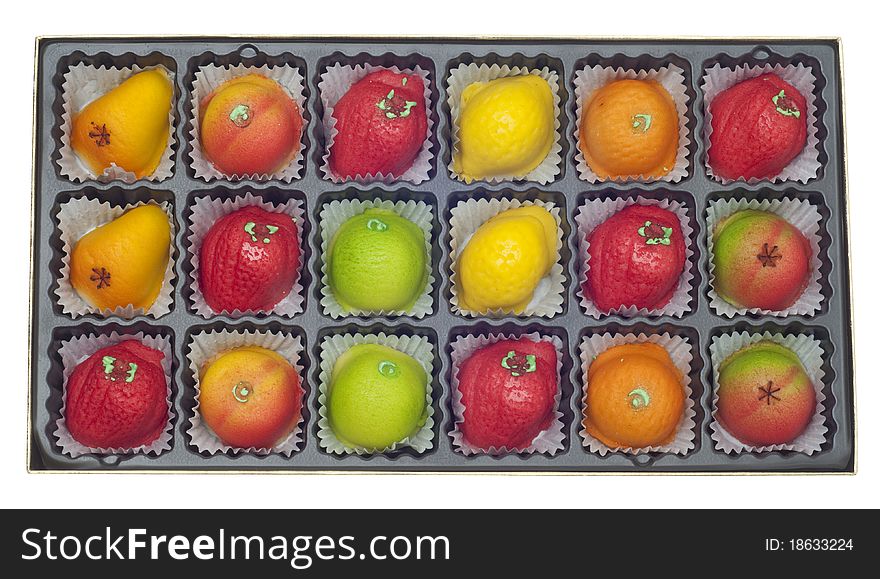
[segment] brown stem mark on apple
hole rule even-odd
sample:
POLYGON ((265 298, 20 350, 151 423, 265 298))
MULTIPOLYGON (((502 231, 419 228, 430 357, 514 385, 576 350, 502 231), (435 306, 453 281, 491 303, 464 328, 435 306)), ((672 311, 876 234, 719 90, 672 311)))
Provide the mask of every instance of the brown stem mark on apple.
POLYGON ((780 401, 781 399, 775 394, 782 389, 779 387, 775 387, 773 381, 769 381, 765 386, 759 386, 758 389, 761 393, 758 399, 759 401, 766 400, 767 405, 769 406, 773 400, 780 401))
POLYGON ((757 259, 761 262, 762 267, 776 267, 776 261, 782 259, 782 254, 776 252, 779 250, 777 245, 772 246, 772 250, 768 243, 764 243, 762 252, 756 255, 757 259))

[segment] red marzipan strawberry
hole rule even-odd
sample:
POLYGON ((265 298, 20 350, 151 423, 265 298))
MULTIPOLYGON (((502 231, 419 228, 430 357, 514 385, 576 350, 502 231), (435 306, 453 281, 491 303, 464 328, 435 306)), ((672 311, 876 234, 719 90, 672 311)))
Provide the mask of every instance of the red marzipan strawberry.
POLYGON ((74 439, 90 448, 117 448, 130 449, 155 442, 167 425, 166 379, 161 364, 164 354, 135 340, 129 340, 99 350, 77 366, 67 381, 66 424, 74 439))
POLYGON ((300 250, 295 221, 288 215, 270 212, 256 206, 249 206, 224 216, 215 223, 204 238, 200 251, 200 288, 207 304, 216 312, 249 311, 269 311, 288 295, 297 279, 300 256, 300 250))
POLYGON ((378 174, 400 176, 410 168, 418 155, 426 138, 427 128, 427 115, 424 96, 424 84, 421 76, 400 74, 387 70, 381 70, 369 74, 353 85, 334 107, 333 116, 336 120, 336 133, 330 152, 330 168, 337 177, 346 178, 378 174))
POLYGON ((554 401, 558 386, 557 377, 557 353, 552 343, 545 341, 534 342, 524 338, 516 340, 503 340, 487 346, 474 353, 461 365, 458 374, 461 401, 465 408, 462 422, 459 427, 469 445, 484 449, 505 447, 510 450, 528 448, 536 436, 550 425, 555 410, 554 401))
POLYGON ((677 288, 685 263, 685 245, 678 215, 660 207, 634 204, 626 207, 595 228, 589 236, 589 269, 583 287, 584 293, 600 311, 606 312, 617 308, 634 306, 638 308, 656 309, 668 304, 677 288))
POLYGON ((795 88, 773 73, 763 75, 744 81, 718 94, 709 107, 712 117, 712 131, 708 153, 708 162, 715 174, 726 179, 769 179, 779 174, 805 147, 807 135, 806 119, 807 112, 805 99, 795 88))

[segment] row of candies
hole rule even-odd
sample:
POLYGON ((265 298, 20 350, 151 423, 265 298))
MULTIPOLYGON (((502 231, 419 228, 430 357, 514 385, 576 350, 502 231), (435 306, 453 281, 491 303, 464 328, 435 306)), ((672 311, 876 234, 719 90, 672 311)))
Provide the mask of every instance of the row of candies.
MULTIPOLYGON (((817 176, 820 168, 815 78, 810 65, 715 65, 705 71, 702 86, 706 108, 707 172, 721 182, 807 181, 817 176)), ((683 69, 672 63, 647 71, 589 65, 574 75, 578 177, 592 183, 604 181, 678 182, 688 175, 688 148, 694 138, 688 125, 688 93, 683 69)), ((198 179, 291 181, 302 176, 305 100, 303 76, 297 66, 204 66, 195 73, 191 98, 190 166, 198 179)), ((318 84, 323 111, 322 125, 325 148, 319 172, 331 182, 423 182, 429 179, 434 155, 431 138, 435 129, 430 74, 423 69, 334 64, 326 69, 318 84)), ((452 120, 450 173, 462 182, 524 180, 546 185, 561 173, 560 90, 558 73, 547 67, 536 69, 471 63, 452 68, 445 87, 452 120)), ((72 66, 64 76, 60 158, 61 174, 73 180, 160 180, 172 176, 174 133, 172 74, 164 67, 105 68, 82 63, 72 66)))
MULTIPOLYGON (((579 304, 583 313, 597 319, 607 315, 681 317, 694 310, 698 245, 692 206, 674 198, 650 198, 636 195, 584 200, 575 213, 572 226, 554 197, 526 200, 502 195, 463 199, 450 204, 448 272, 433 249, 441 243, 436 206, 423 200, 335 199, 321 204, 313 254, 319 257, 320 310, 326 316, 408 316, 420 319, 435 312, 437 290, 448 277, 451 312, 468 317, 553 317, 563 312, 567 285, 567 231, 574 231, 579 304)), ((292 317, 304 311, 303 267, 307 261, 305 231, 311 231, 302 196, 264 197, 262 192, 195 196, 186 211, 186 290, 192 311, 201 317, 267 314, 292 317)), ((74 318, 88 314, 129 318, 142 315, 158 318, 170 312, 174 296, 176 223, 171 201, 158 198, 118 206, 86 194, 61 201, 57 217, 63 256, 54 293, 61 312, 74 318)), ((793 198, 766 200, 729 199, 711 200, 706 216, 710 306, 719 315, 812 316, 822 309, 820 211, 809 199, 793 198)))
MULTIPOLYGON (((387 333, 332 333, 321 340, 313 383, 304 370, 307 353, 300 333, 257 328, 245 331, 233 327, 196 332, 187 339, 184 373, 193 411, 184 427, 189 445, 202 454, 280 454, 289 458, 302 449, 307 419, 303 411, 308 390, 312 392, 318 447, 334 456, 388 454, 405 449, 419 455, 436 446, 435 425, 443 422, 440 413, 451 412, 447 432, 454 450, 464 455, 556 454, 566 450, 570 418, 568 394, 562 394, 572 364, 565 336, 548 329, 502 333, 462 333, 452 336, 446 363, 452 366, 447 409, 436 410, 440 397, 435 344, 428 333, 391 330, 387 333)), ((701 429, 693 380, 699 381, 699 354, 687 333, 596 333, 585 334, 579 344, 577 428, 583 448, 598 455, 656 453, 689 454, 701 429)), ((62 404, 52 432, 62 453, 70 456, 144 453, 157 456, 170 449, 173 436, 172 337, 159 329, 139 332, 83 334, 61 341, 58 357, 63 366, 62 404)), ((792 451, 813 455, 827 441, 822 343, 810 334, 732 332, 713 336, 709 348, 714 388, 709 404, 709 431, 715 449, 728 454, 792 451)))

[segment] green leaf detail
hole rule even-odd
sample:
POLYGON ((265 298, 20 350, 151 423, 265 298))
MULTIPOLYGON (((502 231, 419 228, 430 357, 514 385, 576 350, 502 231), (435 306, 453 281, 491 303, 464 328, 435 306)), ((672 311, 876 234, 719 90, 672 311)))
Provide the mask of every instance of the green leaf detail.
POLYGON ((413 107, 417 106, 418 103, 413 101, 405 101, 404 108, 402 112, 400 113, 400 117, 405 117, 409 116, 410 112, 410 111, 413 107))
POLYGON ((378 367, 378 371, 380 374, 389 378, 395 378, 399 376, 400 372, 398 365, 393 362, 385 360, 379 363, 378 367))
POLYGON ((783 88, 778 94, 774 95, 771 99, 776 109, 776 111, 784 116, 790 116, 796 118, 800 118, 801 112, 790 98, 785 95, 785 91, 783 88))
POLYGON ((238 104, 230 111, 229 118, 232 123, 241 128, 247 127, 251 121, 250 106, 243 104, 238 104))
POLYGON ((372 218, 367 221, 366 226, 368 230, 380 232, 386 231, 388 229, 388 225, 383 221, 376 218, 372 218))
POLYGON ((232 393, 235 400, 240 403, 247 403, 254 390, 252 385, 248 381, 242 380, 234 385, 232 389, 232 393))
POLYGON ((126 374, 125 383, 129 383, 133 382, 138 369, 138 365, 134 363, 129 363, 129 370, 126 374))
POLYGON ((631 407, 635 410, 639 410, 646 407, 650 404, 651 400, 649 393, 644 388, 636 388, 628 393, 628 396, 631 407))
POLYGON ((257 238, 254 231, 256 224, 255 222, 247 222, 243 228, 246 233, 250 235, 253 242, 257 242, 257 238))
POLYGON ((537 362, 535 354, 528 354, 522 356, 511 350, 501 359, 501 366, 505 369, 510 371, 511 376, 518 377, 526 373, 531 373, 536 371, 537 362))
MULTIPOLYGON (((250 236, 253 242, 257 242, 258 238, 256 229, 259 225, 254 222, 247 222, 242 229, 250 236)), ((279 226, 267 225, 259 227, 265 227, 269 236, 279 231, 279 226)), ((265 245, 270 243, 270 237, 262 237, 262 241, 265 245)))
POLYGON ((636 114, 631 118, 632 125, 632 129, 634 133, 646 133, 650 129, 652 122, 652 115, 648 114, 636 114))
POLYGON ((376 103, 377 108, 384 113, 386 118, 391 119, 408 117, 410 113, 410 109, 418 105, 418 103, 414 101, 405 101, 402 107, 392 102, 396 93, 391 89, 385 97, 376 103))
POLYGON ((643 226, 638 229, 638 234, 642 237, 646 238, 645 245, 665 245, 667 246, 671 244, 671 237, 674 230, 670 227, 658 226, 663 235, 657 235, 657 227, 650 221, 646 221, 643 226))
POLYGON ((103 368, 105 374, 109 374, 113 372, 114 368, 114 364, 116 360, 114 357, 108 356, 104 356, 102 359, 103 368))

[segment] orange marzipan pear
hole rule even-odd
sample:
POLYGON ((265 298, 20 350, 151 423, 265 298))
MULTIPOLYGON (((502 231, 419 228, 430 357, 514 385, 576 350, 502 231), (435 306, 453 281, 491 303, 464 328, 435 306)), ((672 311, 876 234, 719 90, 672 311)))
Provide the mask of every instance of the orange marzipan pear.
POLYGON ((110 91, 91 102, 74 116, 71 138, 71 145, 79 157, 94 174, 100 175, 113 164, 136 175, 138 179, 148 176, 156 170, 167 147, 169 136, 169 114, 172 104, 172 83, 163 69, 153 69, 135 74, 110 91))
POLYGON ((87 233, 76 244, 72 252, 70 262, 70 277, 72 285, 89 304, 102 310, 131 305, 135 308, 149 309, 155 301, 163 284, 170 253, 171 231, 167 213, 157 205, 147 204, 130 210, 118 218, 87 233))

